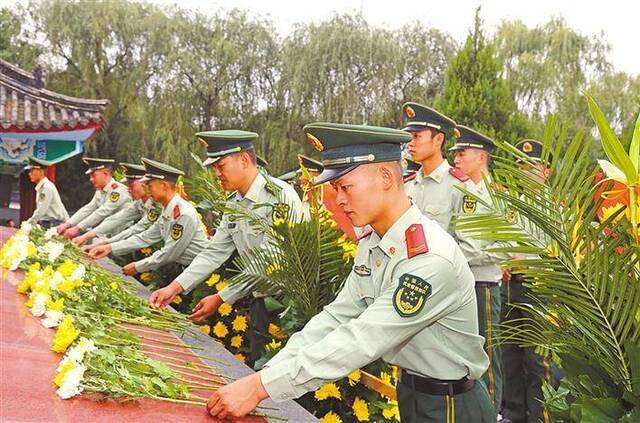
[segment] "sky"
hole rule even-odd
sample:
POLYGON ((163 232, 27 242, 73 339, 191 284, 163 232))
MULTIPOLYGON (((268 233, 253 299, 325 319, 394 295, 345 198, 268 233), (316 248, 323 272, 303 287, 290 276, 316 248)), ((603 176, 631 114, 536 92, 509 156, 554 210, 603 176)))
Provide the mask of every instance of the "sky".
MULTIPOLYGON (((640 37, 640 2, 633 0, 579 0, 443 0, 439 1, 425 0, 224 0, 150 0, 151 3, 163 5, 179 4, 184 9, 194 9, 205 14, 213 14, 219 11, 237 8, 248 11, 250 15, 268 18, 273 22, 280 35, 285 36, 290 33, 296 23, 324 20, 337 13, 360 12, 370 24, 394 29, 412 21, 418 20, 427 25, 448 32, 459 42, 463 41, 472 25, 475 8, 481 6, 486 29, 493 31, 502 20, 519 19, 531 27, 547 22, 551 17, 564 17, 572 28, 583 34, 592 35, 603 33, 611 48, 609 59, 617 70, 636 75, 640 75, 640 55, 637 42, 640 37)), ((9 7, 25 0, 0 0, 0 6, 9 7)))

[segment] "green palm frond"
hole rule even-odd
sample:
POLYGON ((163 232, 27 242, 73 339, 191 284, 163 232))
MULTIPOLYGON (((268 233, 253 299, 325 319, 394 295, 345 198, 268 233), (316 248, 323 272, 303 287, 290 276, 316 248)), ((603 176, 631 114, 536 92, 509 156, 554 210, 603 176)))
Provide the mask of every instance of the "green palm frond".
POLYGON ((190 153, 192 158, 198 165, 197 170, 193 176, 185 179, 185 188, 190 198, 196 203, 196 207, 201 210, 210 211, 213 215, 209 227, 217 227, 224 211, 224 204, 226 199, 226 195, 218 180, 209 169, 205 167, 199 157, 193 153, 190 153))
POLYGON ((501 247, 493 249, 515 257, 508 264, 523 275, 532 293, 532 303, 519 305, 529 317, 502 325, 498 341, 543 347, 550 350, 561 359, 568 377, 586 377, 610 397, 625 398, 625 404, 640 404, 639 369, 634 368, 640 343, 640 247, 635 241, 630 221, 616 219, 623 209, 602 222, 597 222, 597 216, 602 200, 596 200, 596 166, 588 155, 592 141, 581 132, 570 138, 568 129, 559 125, 553 116, 547 123, 542 141, 546 157, 554 157, 550 167, 553 171, 547 183, 538 180, 522 169, 515 160, 529 160, 506 142, 499 145, 510 157, 494 161, 491 212, 485 215, 465 215, 458 218, 456 227, 476 238, 502 242, 501 247))
POLYGON ((230 279, 229 283, 251 284, 258 291, 275 297, 287 307, 286 313, 290 313, 287 320, 294 323, 287 330, 291 332, 301 329, 304 324, 335 298, 351 269, 355 244, 350 240, 336 227, 331 215, 326 209, 317 206, 317 199, 315 195, 311 202, 309 219, 299 222, 293 221, 292 216, 285 220, 273 224, 250 214, 255 212, 240 209, 227 212, 240 213, 239 217, 252 220, 255 228, 265 233, 265 240, 262 246, 240 255, 236 260, 236 264, 240 271, 230 279))

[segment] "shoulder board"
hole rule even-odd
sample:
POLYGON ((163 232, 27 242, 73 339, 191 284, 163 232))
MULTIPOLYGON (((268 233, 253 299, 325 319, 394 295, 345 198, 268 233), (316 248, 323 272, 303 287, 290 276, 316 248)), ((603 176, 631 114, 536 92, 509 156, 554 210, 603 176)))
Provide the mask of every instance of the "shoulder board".
POLYGON ((452 166, 449 170, 449 174, 456 178, 457 179, 463 182, 469 181, 469 177, 465 175, 463 171, 458 168, 452 166))
POLYGON ((275 196, 277 196, 281 193, 282 189, 282 188, 275 184, 267 178, 267 184, 266 182, 265 188, 269 193, 275 196))
POLYGON ((357 241, 359 241, 367 237, 373 233, 373 229, 370 229, 366 231, 357 238, 357 241))
POLYGON ((181 213, 179 205, 175 205, 173 211, 173 219, 176 219, 180 217, 181 213))
POLYGON ((405 183, 409 182, 413 180, 417 177, 417 172, 413 172, 409 174, 404 176, 403 178, 403 182, 405 183))
POLYGON ((113 183, 112 183, 111 187, 112 189, 116 189, 118 186, 119 185, 115 182, 113 183))
POLYGON ((427 243, 425 237, 422 224, 412 224, 405 232, 405 238, 408 258, 412 258, 412 257, 426 253, 429 251, 427 243))

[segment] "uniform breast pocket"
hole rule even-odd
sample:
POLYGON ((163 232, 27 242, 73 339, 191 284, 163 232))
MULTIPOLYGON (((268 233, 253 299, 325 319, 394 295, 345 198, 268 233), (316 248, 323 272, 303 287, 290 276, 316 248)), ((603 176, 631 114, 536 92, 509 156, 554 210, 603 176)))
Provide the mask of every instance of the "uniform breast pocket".
POLYGON ((373 284, 373 280, 371 276, 357 276, 357 282, 356 293, 359 299, 365 302, 367 306, 371 305, 375 299, 375 294, 373 284))
POLYGON ((450 207, 446 204, 430 204, 425 207, 425 212, 434 216, 438 216, 443 215, 447 213, 450 207))

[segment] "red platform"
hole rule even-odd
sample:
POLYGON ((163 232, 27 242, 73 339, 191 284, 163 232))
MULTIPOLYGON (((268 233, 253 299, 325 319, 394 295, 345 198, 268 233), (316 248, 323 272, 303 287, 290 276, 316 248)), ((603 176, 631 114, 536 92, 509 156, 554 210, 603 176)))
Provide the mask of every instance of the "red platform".
MULTIPOLYGON (((99 401, 82 396, 67 400, 60 399, 55 392, 56 388, 52 381, 61 356, 49 350, 54 330, 43 327, 38 318, 32 316, 25 305, 26 297, 16 292, 16 286, 25 274, 21 271, 10 272, 0 268, 0 422, 52 422, 157 422, 161 421, 182 422, 213 422, 218 421, 208 415, 204 407, 171 403, 153 400, 144 400, 121 403, 111 400, 99 401)), ((205 338, 197 344, 209 346, 217 358, 228 363, 228 367, 219 370, 227 375, 237 377, 249 374, 251 370, 238 361, 211 338, 205 338)), ((278 408, 277 412, 269 410, 268 414, 286 418, 291 422, 313 422, 317 420, 294 402, 278 403, 267 401, 261 405, 278 408)), ((10 237, 14 230, 0 227, 0 246, 10 237)), ((247 418, 237 421, 250 422, 263 422, 262 418, 247 418)))

